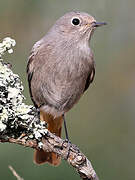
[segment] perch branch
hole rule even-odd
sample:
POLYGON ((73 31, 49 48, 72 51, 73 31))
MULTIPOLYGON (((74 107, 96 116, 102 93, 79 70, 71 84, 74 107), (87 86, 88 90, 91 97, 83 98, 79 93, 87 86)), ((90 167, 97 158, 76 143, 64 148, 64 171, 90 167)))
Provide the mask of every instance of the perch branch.
POLYGON ((44 151, 53 152, 57 153, 59 155, 64 159, 68 161, 68 163, 74 167, 80 175, 80 176, 82 179, 93 180, 98 180, 98 178, 90 162, 86 157, 78 148, 76 145, 68 143, 68 142, 56 136, 48 131, 47 131, 45 136, 43 137, 41 141, 42 143, 41 147, 39 148, 39 145, 36 139, 28 140, 26 134, 24 137, 14 138, 0 137, 0 142, 4 143, 5 142, 13 143, 25 146, 26 147, 30 147, 35 149, 43 149, 44 151))
POLYGON ((0 45, 0 142, 3 143, 7 142, 21 145, 35 149, 41 149, 48 152, 55 152, 64 159, 71 165, 76 169, 82 179, 89 180, 99 180, 90 162, 84 154, 79 150, 77 146, 66 141, 56 136, 48 131, 46 122, 41 122, 37 111, 34 106, 29 106, 23 103, 24 96, 22 94, 23 88, 22 83, 18 75, 14 74, 10 68, 10 65, 3 62, 2 56, 7 50, 10 54, 13 51, 9 50, 15 45, 15 41, 9 38, 5 38, 0 45))
POLYGON ((93 180, 98 180, 98 178, 90 162, 86 157, 78 148, 76 145, 68 143, 66 140, 62 140, 62 139, 56 136, 48 131, 46 131, 46 133, 44 137, 42 137, 42 139, 40 143, 42 143, 40 147, 38 141, 35 139, 28 139, 28 137, 25 133, 24 137, 13 138, 11 137, 8 138, 3 136, 4 137, 0 137, 0 142, 2 143, 6 142, 13 143, 36 149, 42 149, 45 151, 50 152, 54 152, 61 156, 63 159, 67 160, 69 164, 73 166, 77 171, 82 179, 93 180))

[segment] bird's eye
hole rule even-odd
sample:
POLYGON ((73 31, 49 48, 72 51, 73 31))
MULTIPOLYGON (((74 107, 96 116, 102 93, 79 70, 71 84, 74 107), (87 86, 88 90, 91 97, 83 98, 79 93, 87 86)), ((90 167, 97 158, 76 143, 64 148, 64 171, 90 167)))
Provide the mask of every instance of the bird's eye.
POLYGON ((76 26, 80 24, 80 19, 76 18, 73 18, 71 22, 72 24, 76 26))

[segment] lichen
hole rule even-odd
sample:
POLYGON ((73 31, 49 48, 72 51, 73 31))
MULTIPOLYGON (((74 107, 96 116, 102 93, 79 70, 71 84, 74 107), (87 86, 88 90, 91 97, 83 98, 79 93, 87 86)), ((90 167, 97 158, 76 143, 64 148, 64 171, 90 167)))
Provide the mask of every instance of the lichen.
POLYGON ((43 144, 44 143, 40 142, 39 141, 38 146, 41 150, 43 148, 43 144))
POLYGON ((0 121, 0 132, 4 131, 6 129, 6 125, 0 121))
MULTIPOLYGON (((25 98, 22 93, 24 88, 23 89, 22 83, 18 75, 13 73, 11 69, 9 68, 8 64, 4 63, 4 59, 3 61, 2 56, 7 50, 9 54, 13 51, 12 48, 16 44, 14 39, 9 38, 5 38, 1 44, 0 42, 0 133, 5 134, 10 133, 10 136, 16 137, 21 135, 21 133, 27 133, 29 139, 36 139, 40 142, 41 139, 43 135, 47 134, 46 123, 39 120, 38 113, 34 106, 28 105, 27 105, 23 102, 25 98)), ((41 144, 38 145, 41 146, 41 144)))
POLYGON ((16 44, 15 40, 10 38, 11 37, 8 37, 4 38, 2 43, 0 43, 0 58, 6 51, 11 54, 12 52, 13 54, 13 51, 12 46, 13 48, 16 44))

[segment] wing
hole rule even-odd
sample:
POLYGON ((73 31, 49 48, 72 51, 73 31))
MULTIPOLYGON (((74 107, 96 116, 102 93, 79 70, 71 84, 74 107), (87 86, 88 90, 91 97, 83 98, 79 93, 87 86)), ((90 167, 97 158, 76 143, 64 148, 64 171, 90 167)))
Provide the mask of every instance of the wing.
POLYGON ((40 46, 39 42, 37 42, 33 47, 31 51, 30 55, 28 59, 27 67, 26 72, 27 70, 27 75, 29 88, 30 96, 32 100, 35 107, 37 108, 38 107, 36 103, 33 98, 31 88, 31 83, 34 71, 34 61, 35 55, 37 51, 40 46))
POLYGON ((94 65, 90 74, 89 74, 87 79, 86 82, 84 92, 88 89, 89 85, 93 82, 95 75, 95 68, 94 65))

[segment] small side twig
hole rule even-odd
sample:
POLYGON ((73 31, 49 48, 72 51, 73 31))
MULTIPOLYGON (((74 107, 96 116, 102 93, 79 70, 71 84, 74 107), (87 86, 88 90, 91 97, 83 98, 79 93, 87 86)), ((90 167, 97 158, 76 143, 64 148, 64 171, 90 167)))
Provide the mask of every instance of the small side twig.
POLYGON ((19 176, 12 166, 8 165, 10 166, 8 166, 11 171, 13 174, 17 179, 18 180, 25 180, 23 178, 19 176))

